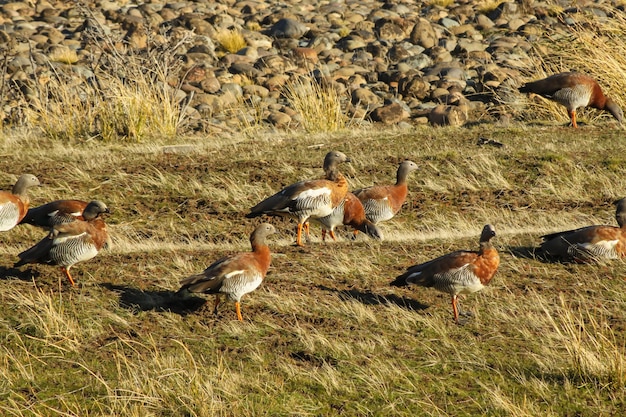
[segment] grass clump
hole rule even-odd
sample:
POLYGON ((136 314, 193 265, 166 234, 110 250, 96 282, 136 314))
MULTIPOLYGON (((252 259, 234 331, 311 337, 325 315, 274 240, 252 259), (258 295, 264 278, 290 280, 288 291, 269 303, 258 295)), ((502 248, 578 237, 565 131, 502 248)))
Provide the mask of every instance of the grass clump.
POLYGON ((241 31, 236 29, 227 30, 221 31, 216 35, 216 39, 220 48, 229 53, 235 53, 248 45, 241 31))
POLYGON ((187 122, 186 102, 181 100, 176 82, 172 82, 183 69, 181 61, 176 58, 177 51, 188 39, 184 39, 177 44, 163 46, 151 41, 146 49, 127 48, 115 40, 108 37, 104 39, 93 39, 88 42, 88 47, 95 51, 99 59, 89 64, 79 62, 75 51, 65 48, 57 48, 50 53, 48 67, 37 80, 29 78, 10 86, 14 91, 6 91, 7 96, 21 96, 30 104, 21 108, 22 119, 21 124, 42 131, 45 136, 63 141, 83 141, 95 138, 105 140, 140 141, 148 137, 174 137, 187 122))
POLYGON ((349 119, 342 109, 342 95, 330 86, 313 78, 301 76, 287 82, 284 87, 283 92, 289 104, 299 115, 302 126, 307 133, 335 132, 344 129, 349 126, 349 119))

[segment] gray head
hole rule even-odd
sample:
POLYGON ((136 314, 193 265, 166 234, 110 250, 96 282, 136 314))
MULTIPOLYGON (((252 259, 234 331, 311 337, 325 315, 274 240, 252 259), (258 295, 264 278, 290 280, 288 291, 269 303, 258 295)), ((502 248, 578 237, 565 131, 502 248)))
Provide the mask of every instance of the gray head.
POLYGON ((397 172, 397 183, 399 184, 405 182, 410 172, 417 170, 418 168, 417 164, 409 160, 404 160, 399 166, 397 172))
POLYGON ((27 189, 33 186, 39 186, 40 182, 37 177, 31 174, 22 174, 18 179, 12 189, 12 193, 16 195, 21 195, 21 196, 25 195, 27 189))
POLYGON ((623 122, 623 114, 622 110, 612 99, 608 98, 606 100, 604 109, 613 115, 613 116, 620 124, 620 126, 623 122))
POLYGON ((267 223, 263 223, 257 226, 251 235, 250 238, 251 243, 261 243, 265 242, 266 237, 272 234, 276 233, 276 228, 271 224, 267 223))
POLYGON ((359 230, 371 237, 371 238, 382 241, 383 239, 383 235, 382 230, 370 221, 369 220, 365 220, 359 228, 358 230, 359 230))
POLYGON ((496 232, 494 226, 490 224, 486 224, 488 225, 485 225, 481 233, 480 241, 481 243, 485 242, 489 242, 495 235, 496 237, 496 232))
POLYGON ((85 220, 92 220, 99 216, 100 214, 105 213, 110 213, 110 211, 106 205, 102 201, 94 200, 89 202, 83 211, 83 216, 85 220))
POLYGON ((615 202, 616 206, 616 220, 620 227, 626 226, 626 198, 621 198, 623 199, 618 200, 615 202))
POLYGON ((323 166, 325 171, 336 168, 338 164, 345 162, 351 162, 350 158, 343 153, 338 151, 332 151, 327 153, 325 157, 323 166))

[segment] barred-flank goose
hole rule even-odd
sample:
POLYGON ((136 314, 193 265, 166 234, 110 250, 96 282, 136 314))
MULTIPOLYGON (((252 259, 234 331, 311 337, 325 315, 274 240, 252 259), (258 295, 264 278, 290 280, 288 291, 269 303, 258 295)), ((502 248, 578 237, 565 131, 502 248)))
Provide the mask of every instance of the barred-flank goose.
POLYGON ((12 191, 0 191, 0 231, 8 231, 17 225, 24 217, 27 213, 30 201, 27 192, 30 187, 40 185, 39 179, 31 174, 22 174, 12 188, 12 191))
POLYGON ((343 225, 350 226, 356 231, 360 231, 377 240, 383 240, 383 235, 381 230, 366 217, 364 207, 360 201, 353 193, 348 192, 342 201, 333 211, 330 215, 314 219, 323 226, 322 231, 322 241, 325 241, 327 233, 336 242, 336 236, 334 232, 335 227, 343 225))
POLYGON ((400 210, 406 200, 408 193, 407 179, 409 174, 418 169, 418 165, 411 161, 407 160, 399 164, 396 175, 396 183, 393 185, 377 185, 352 191, 361 201, 364 207, 367 219, 376 224, 392 219, 400 210))
POLYGON ((212 294, 216 295, 213 313, 217 314, 220 298, 220 294, 224 294, 235 303, 236 314, 239 321, 243 321, 240 308, 240 301, 242 296, 255 290, 262 282, 269 268, 271 260, 271 253, 266 241, 267 237, 276 232, 274 225, 264 223, 255 228, 250 237, 252 251, 238 254, 222 258, 214 262, 201 273, 193 275, 180 281, 181 287, 180 292, 186 290, 190 292, 212 294))
POLYGON ((488 223, 483 229, 480 238, 479 251, 471 251, 463 250, 452 252, 427 262, 408 268, 406 272, 395 279, 390 285, 395 286, 406 286, 411 284, 426 287, 431 287, 437 290, 451 295, 454 320, 458 324, 459 320, 458 295, 472 293, 483 289, 492 279, 497 271, 499 264, 499 253, 490 241, 496 234, 494 227, 488 223))
POLYGON ((74 222, 55 225, 47 236, 35 245, 18 255, 20 259, 15 265, 15 267, 33 263, 55 265, 60 266, 61 270, 68 279, 73 287, 75 282, 70 273, 71 267, 77 263, 89 260, 95 257, 100 250, 110 245, 110 238, 102 215, 109 212, 108 208, 102 201, 93 201, 88 204, 89 212, 86 208, 83 214, 85 220, 75 220, 74 222))
POLYGON ((622 125, 623 117, 622 109, 610 98, 605 96, 597 81, 588 75, 576 72, 565 72, 552 75, 543 79, 527 83, 520 87, 519 91, 523 93, 533 93, 558 103, 566 107, 572 126, 577 129, 576 114, 577 108, 591 107, 609 112, 622 125))
MULTIPOLYGON (((37 207, 29 208, 25 216, 19 224, 29 224, 43 228, 48 229, 58 224, 70 223, 76 220, 85 220, 83 213, 88 206, 88 202, 80 200, 68 199, 70 200, 58 200, 47 203, 37 207)), ((97 210, 97 206, 93 205, 92 209, 97 210)))
POLYGON ((619 227, 608 225, 595 225, 549 234, 542 236, 543 242, 539 248, 546 258, 569 262, 587 263, 620 258, 626 256, 626 197, 616 201, 616 211, 615 216, 619 227))
POLYGON ((303 181, 290 185, 251 208, 246 217, 252 218, 264 215, 276 215, 291 216, 298 220, 296 244, 302 247, 302 230, 308 219, 329 216, 335 207, 341 203, 348 190, 348 184, 346 179, 338 170, 338 164, 351 161, 344 153, 337 151, 330 151, 324 159, 324 166, 325 178, 303 181))

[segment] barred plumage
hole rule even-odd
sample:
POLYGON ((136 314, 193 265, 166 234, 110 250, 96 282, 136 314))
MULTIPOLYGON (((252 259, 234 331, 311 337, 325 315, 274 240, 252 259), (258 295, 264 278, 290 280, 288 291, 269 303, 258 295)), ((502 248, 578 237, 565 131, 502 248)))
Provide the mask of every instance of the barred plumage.
POLYGON ((604 95, 600 86, 593 78, 587 75, 575 72, 566 72, 552 75, 543 79, 527 83, 520 87, 519 91, 523 93, 533 93, 559 103, 566 107, 572 126, 577 129, 576 112, 577 109, 583 107, 590 107, 595 108, 609 112, 621 125, 623 121, 623 116, 622 109, 610 98, 604 95))
POLYGON ((335 227, 342 225, 350 226, 354 228, 355 234, 360 231, 377 240, 383 240, 383 235, 379 228, 366 218, 364 207, 358 198, 353 193, 348 192, 345 197, 341 202, 329 215, 315 219, 318 222, 323 226, 322 231, 322 240, 324 241, 327 233, 329 233, 332 239, 337 240, 334 231, 335 227))
POLYGON ((453 311, 455 321, 459 324, 459 314, 457 298, 459 294, 467 294, 479 291, 492 280, 499 266, 499 256, 497 251, 491 243, 491 239, 496 235, 494 227, 488 224, 483 227, 480 239, 480 251, 458 251, 450 253, 424 263, 412 266, 403 274, 397 277, 390 285, 397 286, 406 286, 411 284, 426 287, 431 287, 437 290, 451 295, 453 311))
POLYGON ((408 192, 407 180, 410 173, 418 169, 418 165, 411 161, 407 160, 399 164, 396 175, 396 183, 393 185, 378 185, 360 189, 353 191, 356 197, 362 202, 367 219, 376 225, 381 222, 387 221, 394 217, 399 211, 407 198, 408 192))
POLYGON ((287 187, 251 208, 246 217, 252 218, 264 215, 281 215, 295 217, 298 222, 296 244, 302 247, 302 231, 309 218, 316 218, 330 215, 335 207, 342 201, 348 190, 348 184, 346 179, 338 170, 338 164, 351 161, 344 153, 333 151, 326 154, 324 162, 325 177, 322 179, 303 181, 298 182, 287 187))
POLYGON ((85 220, 83 213, 89 205, 88 202, 80 200, 57 200, 30 209, 19 224, 29 224, 47 229, 59 224, 70 223, 76 220, 85 220))
POLYGON ((271 262, 271 256, 269 248, 266 243, 266 238, 277 230, 271 224, 263 223, 255 228, 250 237, 252 252, 240 253, 220 259, 214 262, 201 273, 193 275, 182 280, 179 292, 184 291, 197 292, 211 294, 216 294, 214 309, 216 314, 220 301, 220 294, 226 294, 235 304, 237 319, 243 321, 240 309, 240 301, 242 296, 254 290, 260 285, 266 274, 271 262))
POLYGON ((110 240, 105 223, 101 217, 105 213, 110 213, 104 202, 96 201, 89 202, 90 210, 88 215, 86 208, 84 213, 86 220, 77 220, 73 222, 55 225, 47 236, 38 243, 17 256, 21 259, 14 265, 18 267, 30 263, 39 263, 59 266, 73 287, 75 283, 70 273, 70 269, 74 264, 91 259, 97 255, 99 251, 110 244, 110 240))
POLYGON ((542 236, 543 241, 540 247, 541 252, 547 259, 560 261, 586 263, 621 258, 626 256, 626 197, 616 201, 615 217, 619 227, 607 225, 594 225, 550 234, 542 236))

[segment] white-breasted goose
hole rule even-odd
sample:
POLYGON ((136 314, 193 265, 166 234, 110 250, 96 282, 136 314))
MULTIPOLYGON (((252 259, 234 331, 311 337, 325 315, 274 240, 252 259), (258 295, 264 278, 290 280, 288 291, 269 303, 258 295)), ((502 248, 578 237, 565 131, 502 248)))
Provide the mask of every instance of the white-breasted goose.
POLYGON ((583 263, 594 262, 611 259, 618 259, 626 256, 626 197, 616 201, 616 211, 615 216, 619 227, 608 225, 595 225, 549 234, 542 236, 543 242, 540 247, 541 252, 550 259, 583 263))
POLYGON ((22 174, 12 188, 12 191, 0 191, 0 231, 8 231, 17 225, 24 217, 27 213, 30 201, 27 192, 30 187, 40 185, 38 178, 31 174, 22 174))
POLYGON ((390 285, 397 286, 406 286, 411 284, 426 287, 432 287, 441 292, 450 294, 452 298, 452 305, 455 323, 459 323, 458 295, 472 293, 483 289, 492 279, 497 271, 499 264, 499 253, 490 241, 496 234, 494 227, 488 223, 482 230, 478 251, 471 251, 463 250, 452 252, 427 262, 408 268, 406 272, 396 278, 390 285))
POLYGON ((366 216, 372 223, 377 224, 392 219, 399 211, 406 200, 408 193, 407 177, 413 171, 418 170, 418 165, 411 161, 407 160, 399 164, 396 176, 396 183, 393 185, 377 185, 352 191, 361 201, 365 210, 366 216))
POLYGON ((576 72, 565 72, 552 75, 543 79, 527 83, 520 87, 519 91, 523 93, 533 93, 554 101, 566 107, 572 126, 577 129, 576 114, 577 108, 591 107, 609 112, 621 125, 623 121, 623 116, 622 109, 610 98, 605 96, 597 81, 588 75, 576 72))
POLYGON ((335 207, 341 203, 348 190, 348 184, 346 179, 338 170, 338 164, 351 161, 344 153, 337 151, 330 151, 324 159, 324 167, 325 177, 320 179, 301 181, 286 187, 277 193, 269 197, 250 209, 250 213, 245 216, 251 218, 266 215, 276 215, 291 216, 298 220, 296 245, 302 246, 302 231, 309 218, 317 218, 330 215, 335 207))
POLYGON ((193 275, 180 281, 181 288, 178 292, 185 290, 198 293, 216 294, 214 311, 216 315, 220 300, 220 294, 226 294, 235 304, 236 313, 238 321, 243 321, 240 308, 240 301, 242 296, 255 290, 262 282, 265 277, 271 262, 271 253, 266 241, 267 237, 276 232, 275 227, 268 223, 263 223, 255 228, 250 237, 252 252, 240 253, 222 258, 214 262, 201 273, 193 275))
POLYGON ((360 201, 353 193, 348 192, 342 201, 333 211, 330 215, 318 218, 314 219, 323 226, 322 231, 322 240, 325 241, 327 232, 332 239, 336 241, 336 237, 334 231, 335 227, 343 225, 350 226, 356 231, 360 231, 377 240, 382 240, 383 236, 382 231, 366 217, 364 207, 360 201))
POLYGON ((34 263, 54 265, 60 266, 62 271, 73 287, 75 282, 70 273, 71 267, 76 263, 89 260, 96 256, 101 249, 110 246, 111 242, 102 214, 109 213, 108 207, 101 201, 91 201, 83 213, 85 220, 76 220, 70 223, 58 224, 54 226, 46 237, 32 247, 24 251, 17 256, 21 259, 13 265, 17 267, 27 264, 34 263))

